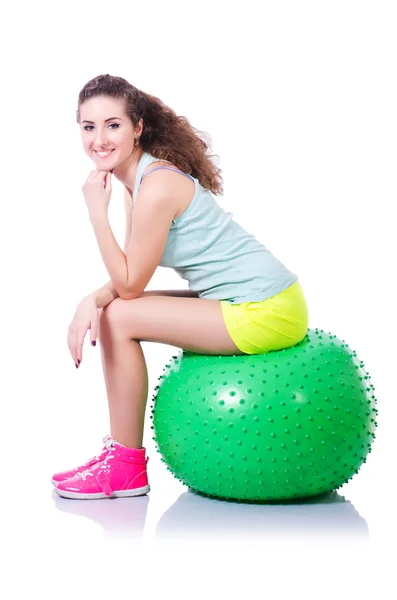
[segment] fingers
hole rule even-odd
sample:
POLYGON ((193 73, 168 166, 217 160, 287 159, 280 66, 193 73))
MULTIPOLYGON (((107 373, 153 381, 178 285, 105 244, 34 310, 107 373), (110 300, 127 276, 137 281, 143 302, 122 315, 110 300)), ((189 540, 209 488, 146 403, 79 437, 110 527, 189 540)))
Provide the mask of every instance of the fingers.
MULTIPOLYGON (((78 368, 82 361, 83 345, 86 331, 83 335, 76 332, 70 332, 68 336, 68 344, 70 352, 77 368, 78 368)), ((96 345, 97 333, 97 319, 94 320, 96 321, 91 324, 91 333, 90 338, 92 347, 96 345)))
POLYGON ((67 341, 70 352, 77 368, 79 365, 77 361, 76 350, 76 338, 75 333, 71 330, 69 329, 67 341))
POLYGON ((82 341, 80 340, 81 336, 79 336, 78 332, 72 332, 70 335, 71 338, 70 349, 71 354, 77 368, 78 368, 82 360, 82 341))
POLYGON ((72 324, 69 326, 67 342, 69 347, 70 352, 77 368, 78 368, 82 361, 82 356, 84 340, 89 328, 90 330, 90 342, 95 347, 98 333, 99 311, 96 307, 91 313, 88 323, 89 324, 76 326, 72 324))
POLYGON ((68 335, 68 344, 70 352, 77 368, 78 368, 82 361, 82 351, 85 334, 82 335, 75 331, 71 330, 68 335))
POLYGON ((91 331, 90 335, 91 345, 95 346, 96 344, 98 325, 98 312, 96 308, 95 311, 95 315, 94 313, 91 319, 91 325, 90 329, 91 331))
POLYGON ((81 334, 77 336, 76 353, 77 363, 79 366, 82 361, 82 354, 83 344, 85 335, 86 334, 82 335, 81 334))

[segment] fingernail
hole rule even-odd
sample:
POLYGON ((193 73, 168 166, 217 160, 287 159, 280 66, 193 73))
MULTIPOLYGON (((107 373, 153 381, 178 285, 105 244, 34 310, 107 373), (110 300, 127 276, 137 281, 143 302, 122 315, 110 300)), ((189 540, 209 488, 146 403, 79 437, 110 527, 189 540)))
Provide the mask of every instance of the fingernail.
POLYGON ((75 363, 76 368, 78 368, 78 365, 75 363))
POLYGON ((79 366, 81 362, 79 358, 78 361, 79 366))
POLYGON ((92 345, 95 346, 96 346, 96 341, 92 341, 92 345))

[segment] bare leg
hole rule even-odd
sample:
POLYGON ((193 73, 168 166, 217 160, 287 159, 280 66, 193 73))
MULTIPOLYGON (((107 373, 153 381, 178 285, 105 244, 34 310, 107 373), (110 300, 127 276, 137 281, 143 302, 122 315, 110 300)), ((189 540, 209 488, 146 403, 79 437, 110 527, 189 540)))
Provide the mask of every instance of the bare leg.
POLYGON ((142 447, 144 422, 148 391, 148 373, 145 359, 140 342, 118 335, 106 317, 106 313, 102 311, 100 320, 99 335, 103 370, 109 406, 110 426, 111 435, 120 443, 126 446, 138 449, 142 447))
POLYGON ((214 300, 205 300, 189 297, 172 297, 172 291, 165 291, 145 294, 134 300, 126 300, 116 299, 104 308, 100 313, 99 336, 104 376, 109 404, 110 426, 112 436, 123 445, 137 449, 142 448, 144 422, 148 391, 148 372, 140 341, 158 342, 197 352, 212 354, 242 354, 234 344, 225 328, 219 302, 214 300))
MULTIPOLYGON (((144 422, 148 392, 148 373, 145 358, 140 342, 117 334, 117 329, 111 326, 112 321, 107 318, 109 306, 100 310, 100 318, 99 337, 103 370, 108 399, 111 435, 120 443, 126 446, 138 449, 142 447, 144 422)), ((196 293, 189 290, 154 290, 143 292, 140 297, 157 296, 188 297, 199 297, 196 293)))

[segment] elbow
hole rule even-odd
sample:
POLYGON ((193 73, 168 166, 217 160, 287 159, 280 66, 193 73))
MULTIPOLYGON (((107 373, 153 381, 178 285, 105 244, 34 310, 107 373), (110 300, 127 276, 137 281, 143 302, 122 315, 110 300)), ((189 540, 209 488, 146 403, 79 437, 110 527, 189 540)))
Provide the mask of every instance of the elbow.
POLYGON ((141 296, 146 286, 142 278, 132 277, 130 273, 130 277, 131 278, 127 279, 126 285, 123 286, 122 295, 120 294, 121 299, 129 300, 137 298, 141 296))
POLYGON ((131 283, 130 278, 127 273, 127 280, 123 285, 121 290, 118 290, 119 294, 119 297, 124 300, 131 300, 137 298, 141 293, 141 291, 137 290, 137 286, 132 281, 131 283))
POLYGON ((132 286, 128 286, 121 291, 121 294, 119 291, 119 297, 124 300, 131 300, 136 298, 140 296, 141 292, 140 291, 135 289, 130 287, 132 286))
POLYGON ((122 294, 119 294, 119 297, 124 300, 131 300, 136 298, 140 295, 133 292, 124 291, 122 294))

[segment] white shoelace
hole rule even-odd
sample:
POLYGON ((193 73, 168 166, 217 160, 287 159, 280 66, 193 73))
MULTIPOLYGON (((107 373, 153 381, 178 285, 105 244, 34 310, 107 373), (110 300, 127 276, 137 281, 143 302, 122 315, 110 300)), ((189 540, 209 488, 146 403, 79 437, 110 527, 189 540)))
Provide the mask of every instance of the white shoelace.
POLYGON ((115 442, 111 436, 109 436, 107 440, 104 439, 106 447, 107 447, 109 451, 115 444, 115 442))
MULTIPOLYGON (((109 450, 108 442, 112 440, 112 436, 109 434, 104 437, 103 437, 102 441, 109 450)), ((98 455, 94 457, 97 459, 99 459, 100 455, 98 455)), ((102 452, 101 453, 102 455, 102 452)))
MULTIPOLYGON (((109 434, 102 438, 103 442, 109 451, 114 445, 114 441, 111 435, 109 434)), ((79 474, 84 481, 88 475, 93 476, 93 475, 90 471, 90 467, 87 468, 79 474)), ((95 457, 98 461, 100 457, 100 455, 99 454, 95 457)), ((106 461, 107 456, 104 460, 106 461)))

